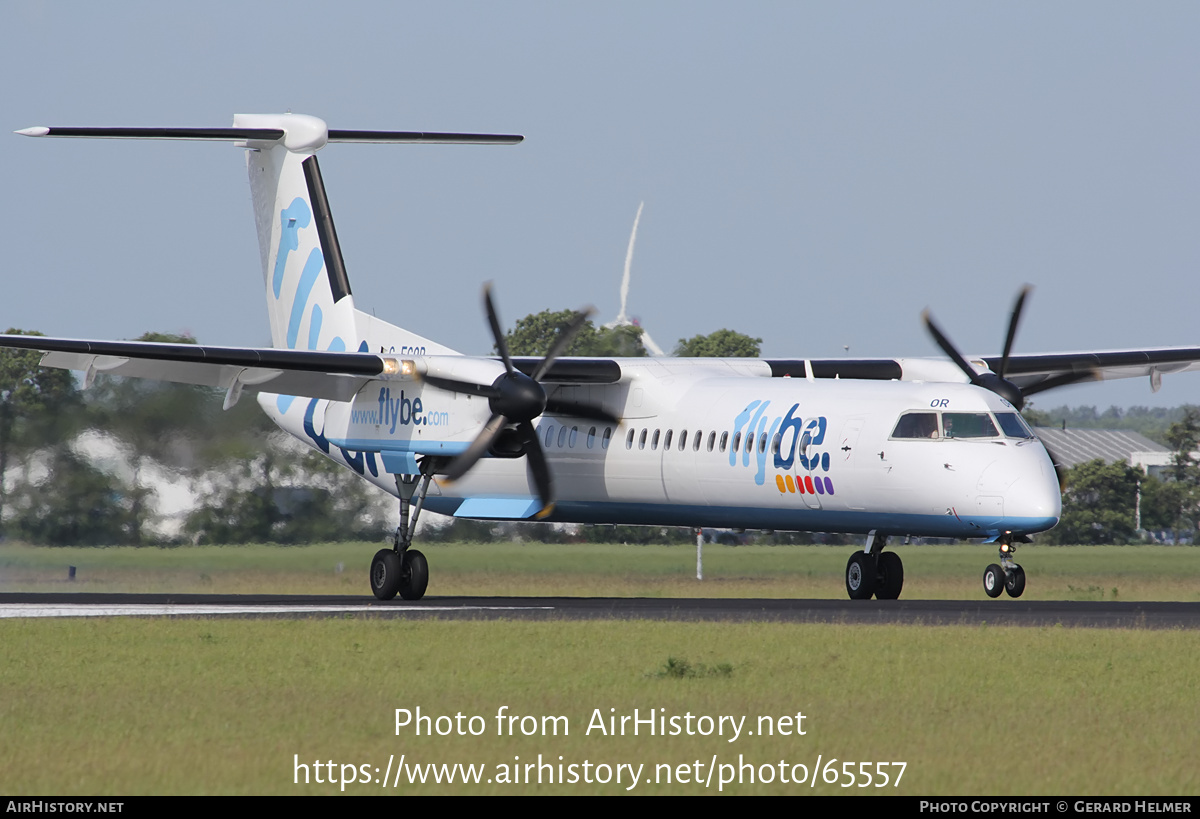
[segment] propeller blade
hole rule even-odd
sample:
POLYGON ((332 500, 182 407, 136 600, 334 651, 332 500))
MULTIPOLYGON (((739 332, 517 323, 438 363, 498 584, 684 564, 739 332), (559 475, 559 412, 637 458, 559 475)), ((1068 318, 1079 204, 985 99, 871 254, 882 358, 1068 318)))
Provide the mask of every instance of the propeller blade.
POLYGON ((484 385, 431 375, 425 375, 420 379, 424 382, 438 388, 457 393, 481 396, 489 399, 499 397, 500 391, 492 385, 484 385))
POLYGON ((1025 285, 1020 292, 1016 301, 1011 315, 1001 361, 1000 370, 998 374, 1001 379, 1005 379, 1010 354, 1014 341, 1024 303, 1032 288, 1030 285, 1025 285))
POLYGON ((498 319, 491 295, 491 282, 484 286, 484 299, 486 312, 493 335, 496 347, 502 358, 508 373, 513 373, 514 369, 509 354, 505 337, 498 319))
POLYGON ((620 425, 621 419, 606 409, 597 405, 575 401, 551 397, 547 399, 546 412, 553 414, 598 421, 620 425))
POLYGON ((556 359, 566 351, 594 309, 589 307, 578 312, 565 327, 561 328, 555 340, 546 356, 538 366, 532 377, 535 381, 540 381, 556 359))
POLYGON ((445 474, 448 480, 453 481, 457 480, 469 471, 475 464, 491 447, 506 425, 508 420, 502 415, 493 414, 481 432, 465 451, 449 464, 445 474))
POLYGON ((930 311, 926 309, 922 314, 922 319, 937 344, 946 354, 968 377, 971 383, 976 383, 978 379, 978 373, 971 367, 954 346, 933 321, 930 311))
POLYGON ((522 437, 525 447, 529 467, 533 474, 534 481, 542 507, 536 516, 539 520, 552 513, 555 502, 552 479, 547 461, 536 431, 530 422, 526 421, 518 425, 518 434, 522 437))

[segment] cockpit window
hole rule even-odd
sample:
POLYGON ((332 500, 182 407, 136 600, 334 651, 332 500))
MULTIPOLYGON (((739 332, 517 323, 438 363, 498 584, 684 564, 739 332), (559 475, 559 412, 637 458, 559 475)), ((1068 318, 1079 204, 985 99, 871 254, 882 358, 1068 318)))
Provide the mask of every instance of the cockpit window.
POLYGON ((893 438, 904 439, 934 439, 938 437, 938 429, 937 414, 930 412, 915 412, 902 415, 892 435, 893 438))
POLYGON ((996 416, 998 423, 1006 436, 1016 438, 1030 439, 1034 437, 1034 434, 1022 417, 1017 412, 997 412, 996 416))
POLYGON ((942 415, 944 437, 948 439, 982 438, 998 436, 995 426, 987 413, 947 413, 942 415))

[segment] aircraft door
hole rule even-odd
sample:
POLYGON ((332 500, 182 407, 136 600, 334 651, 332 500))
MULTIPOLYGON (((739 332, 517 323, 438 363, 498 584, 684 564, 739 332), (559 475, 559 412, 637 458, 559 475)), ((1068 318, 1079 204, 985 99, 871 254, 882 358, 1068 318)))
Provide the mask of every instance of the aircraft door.
POLYGON ((857 453, 860 434, 866 420, 864 415, 848 419, 844 430, 837 440, 834 461, 842 464, 844 468, 840 471, 843 477, 840 481, 844 501, 850 509, 865 509, 864 497, 861 487, 862 481, 854 481, 851 477, 860 464, 870 459, 864 458, 862 453, 857 453))

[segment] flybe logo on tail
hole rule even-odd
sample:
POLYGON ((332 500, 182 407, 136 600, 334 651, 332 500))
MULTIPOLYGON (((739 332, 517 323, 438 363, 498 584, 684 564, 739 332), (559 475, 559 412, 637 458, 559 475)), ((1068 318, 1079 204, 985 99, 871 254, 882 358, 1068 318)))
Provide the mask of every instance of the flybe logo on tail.
MULTIPOLYGON (((312 213, 308 203, 298 196, 289 206, 280 212, 281 230, 271 285, 274 296, 277 300, 282 298, 282 288, 288 260, 292 252, 300 249, 300 231, 310 225, 312 213)), ((322 248, 318 245, 311 249, 305 261, 293 297, 286 332, 286 344, 288 348, 296 348, 302 323, 314 288, 325 264, 322 248)), ((309 318, 308 349, 317 349, 322 322, 322 312, 319 304, 314 304, 309 318)), ((345 341, 337 336, 330 344, 329 349, 337 351, 345 350, 345 341)))
MULTIPOLYGON (((289 349, 295 349, 303 342, 306 349, 319 350, 323 318, 321 306, 314 297, 314 291, 325 265, 324 253, 317 242, 308 252, 291 296, 284 341, 289 349), (306 340, 300 337, 300 330, 307 313, 309 327, 306 340)), ((303 232, 313 221, 312 209, 303 197, 295 197, 289 205, 279 211, 280 225, 279 242, 270 283, 271 293, 277 304, 283 303, 290 293, 284 286, 289 261, 293 252, 301 249, 303 232)), ((307 402, 302 428, 313 444, 326 454, 330 454, 330 445, 323 432, 318 432, 315 427, 316 409, 320 399, 312 398, 307 402)), ((375 452, 358 452, 337 447, 347 465, 360 474, 379 475, 375 452)), ((346 340, 335 334, 325 347, 330 352, 346 351, 346 340)), ((295 400, 295 396, 281 395, 275 400, 280 413, 287 413, 295 400)), ((282 315, 273 311, 272 322, 280 321, 282 315)), ((411 417, 414 413, 411 408, 407 411, 411 417)), ((366 349, 360 344, 360 352, 366 349)))
POLYGON ((805 419, 798 414, 799 404, 793 404, 786 414, 772 418, 768 411, 771 402, 756 400, 747 405, 733 420, 734 440, 729 453, 729 466, 737 466, 740 457, 742 467, 750 467, 752 455, 756 466, 755 481, 760 486, 765 484, 768 458, 775 469, 811 473, 797 477, 777 475, 775 480, 782 490, 792 491, 791 486, 803 487, 798 491, 819 494, 833 494, 832 482, 823 474, 830 470, 830 454, 820 449, 825 443, 827 420, 823 415, 805 419))

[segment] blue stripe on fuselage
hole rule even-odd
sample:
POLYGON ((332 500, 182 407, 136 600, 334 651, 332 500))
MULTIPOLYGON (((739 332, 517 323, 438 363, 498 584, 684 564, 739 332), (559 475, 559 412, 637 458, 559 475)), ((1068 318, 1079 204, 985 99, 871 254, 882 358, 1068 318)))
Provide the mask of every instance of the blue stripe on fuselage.
MULTIPOLYGON (((907 514, 836 510, 612 502, 576 502, 559 500, 547 521, 558 522, 761 529, 865 534, 873 530, 883 534, 935 537, 984 538, 1006 531, 1018 534, 1039 532, 1051 528, 1058 522, 1058 518, 1030 518, 907 514)), ((463 498, 428 497, 425 507, 440 514, 453 515, 463 498)))

